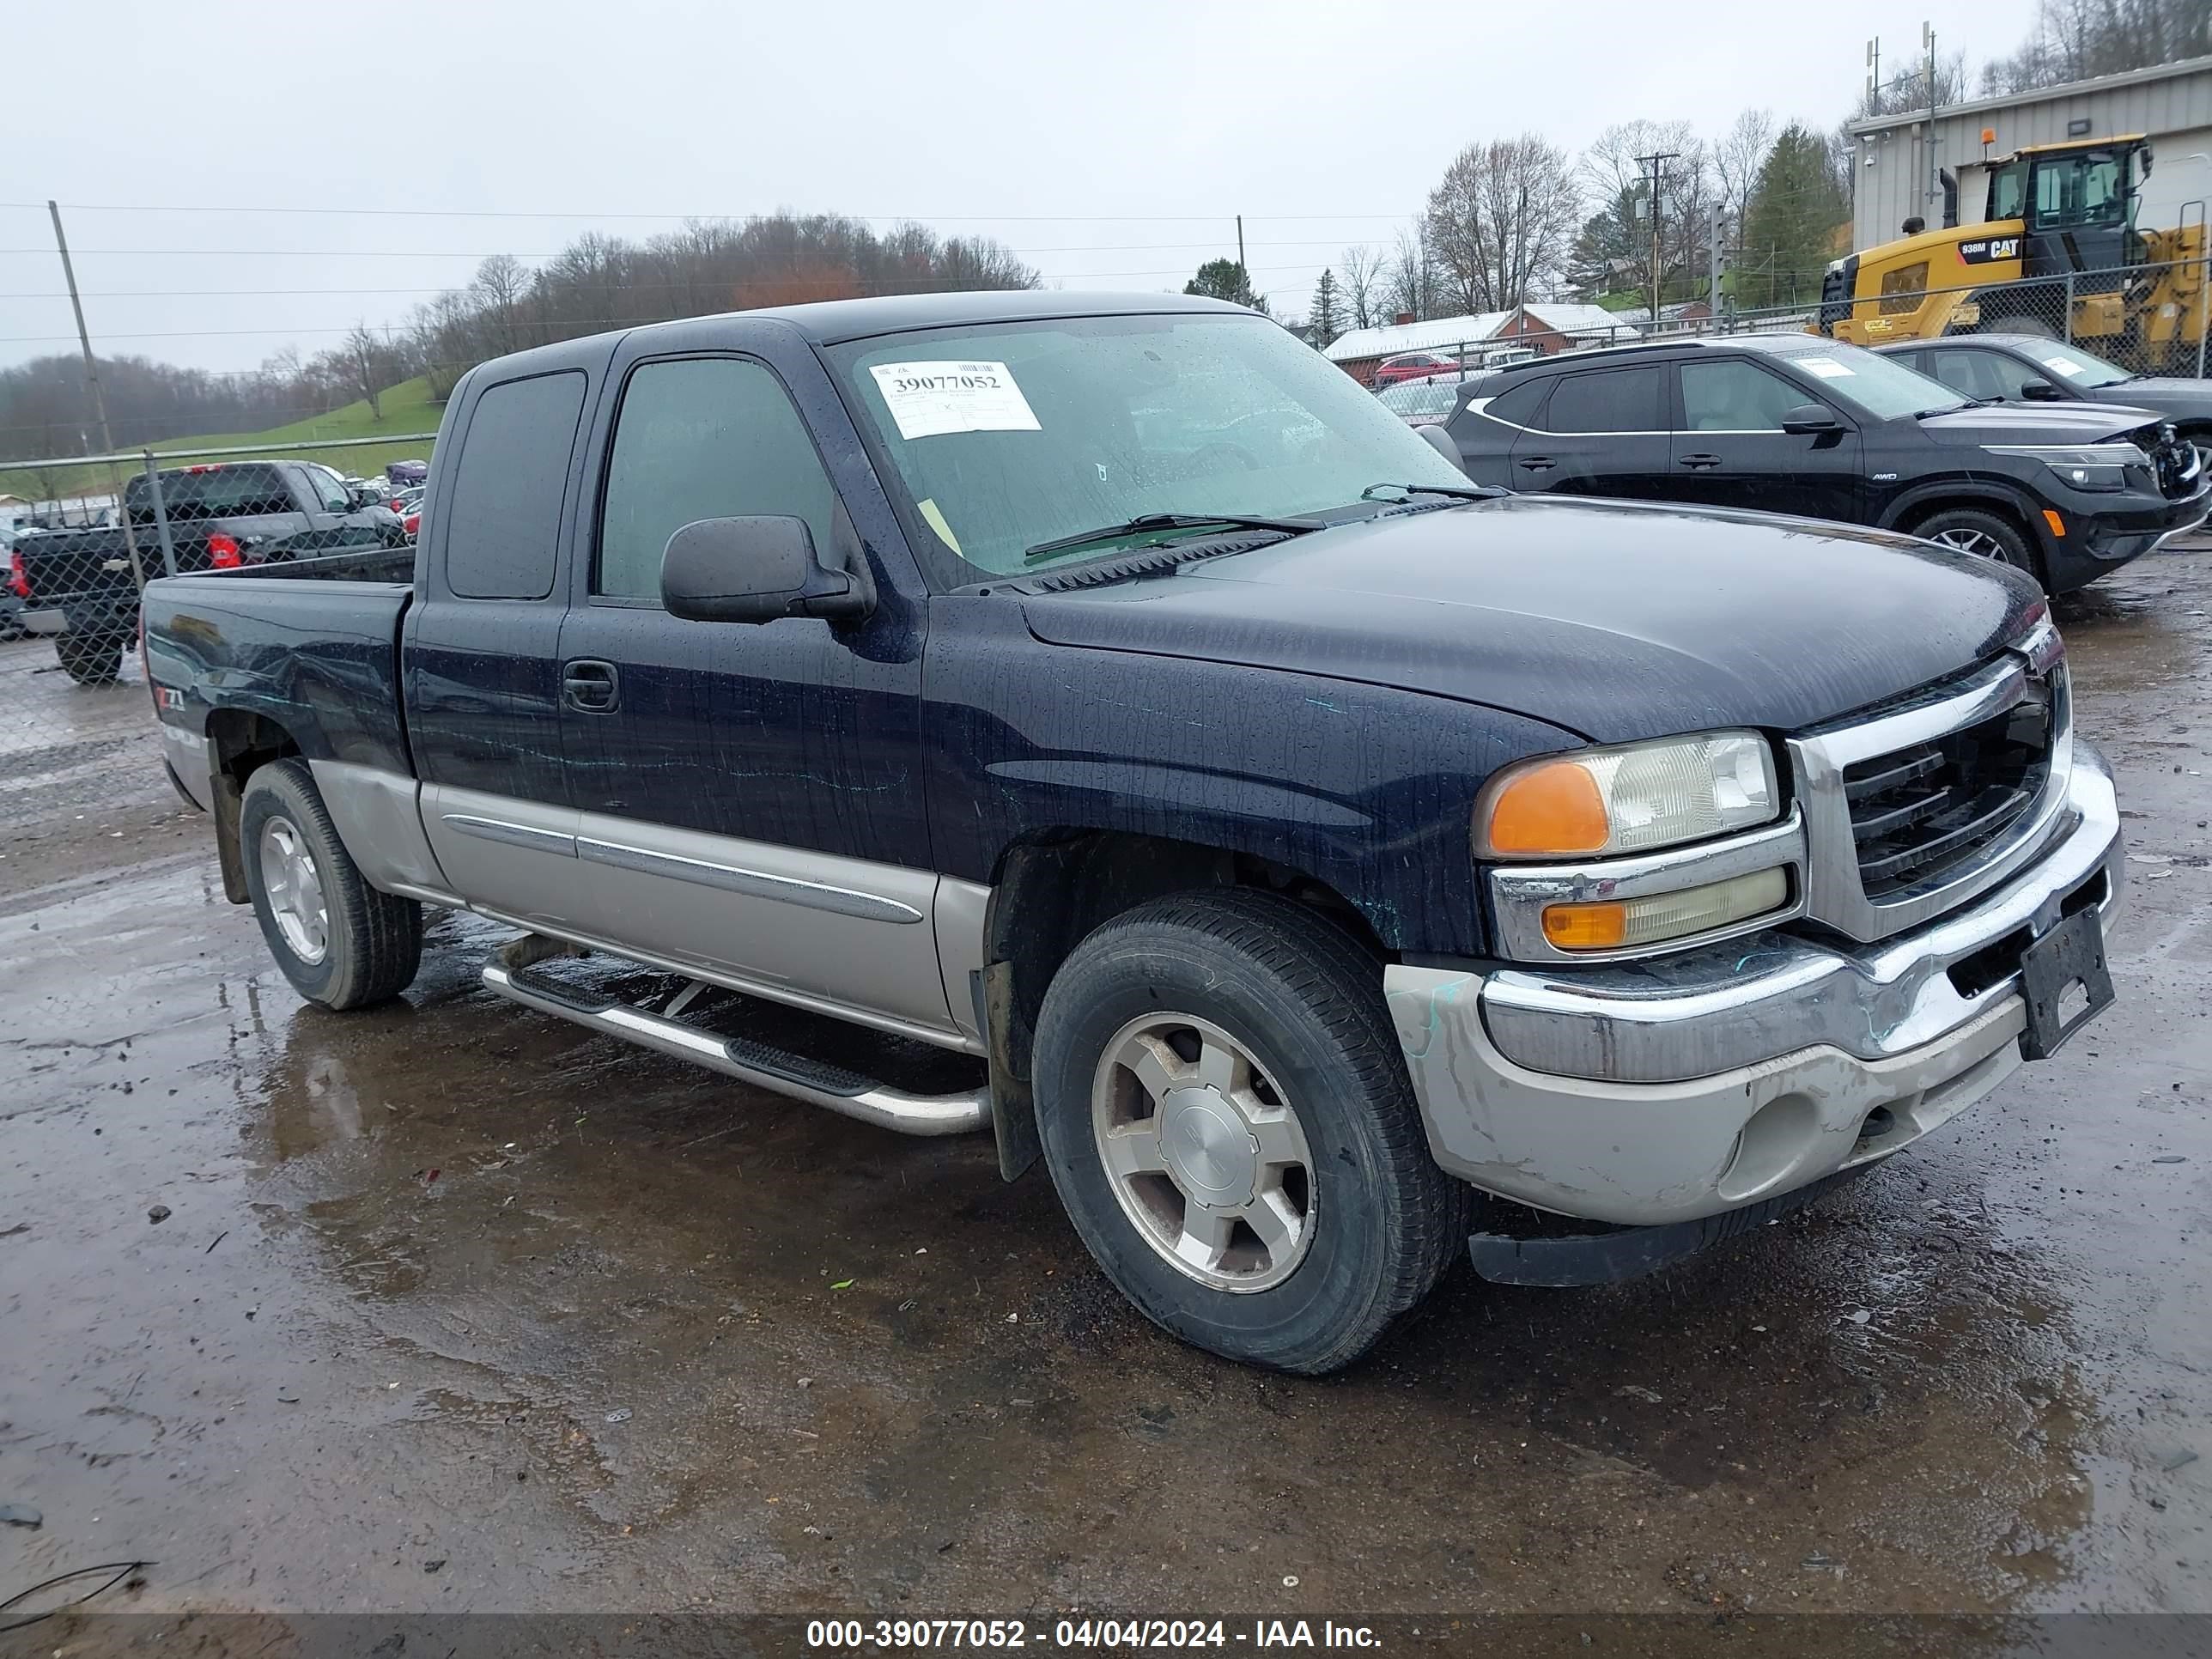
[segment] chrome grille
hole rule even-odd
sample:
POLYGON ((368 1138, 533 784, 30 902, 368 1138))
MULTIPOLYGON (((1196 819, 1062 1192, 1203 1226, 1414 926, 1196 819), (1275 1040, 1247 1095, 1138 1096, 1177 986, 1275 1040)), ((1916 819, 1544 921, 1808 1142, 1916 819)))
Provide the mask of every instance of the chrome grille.
POLYGON ((2039 621, 2012 648, 1965 675, 1786 741, 1807 836, 1806 918, 1869 944, 1928 921, 2008 879, 2062 832, 2072 754, 2070 704, 2062 647, 2047 623, 2039 621))
POLYGON ((2032 806, 2048 774, 2052 732, 2052 702, 2047 680, 2029 681, 2019 702, 1993 718, 1904 750, 1846 766, 1843 777, 1863 892, 1875 901, 1942 874, 1995 842, 2032 806))

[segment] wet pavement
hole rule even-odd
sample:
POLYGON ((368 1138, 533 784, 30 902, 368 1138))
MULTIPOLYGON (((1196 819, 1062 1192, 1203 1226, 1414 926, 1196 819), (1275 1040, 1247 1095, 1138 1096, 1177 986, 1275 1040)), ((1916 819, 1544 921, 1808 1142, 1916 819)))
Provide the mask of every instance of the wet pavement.
POLYGON ((139 1609, 765 1609, 862 1615, 1059 1609, 1366 1611, 2212 1610, 2212 562, 2192 553, 2148 560, 2067 614, 2081 729, 2115 762, 2128 818, 2130 901, 2112 951, 2121 1002, 2085 1035, 1943 1133, 1807 1213, 1651 1280, 1573 1293, 1486 1286, 1465 1269, 1360 1368, 1322 1382, 1262 1376, 1180 1347, 1127 1310, 1087 1263, 1040 1171, 1003 1186, 988 1140, 906 1141, 583 1033, 492 999, 473 977, 495 927, 444 918, 404 1004, 344 1017, 304 1006, 269 963, 249 913, 224 903, 199 819, 178 833, 149 747, 106 711, 143 687, 87 694, 106 761, 49 763, 72 781, 10 795, 0 924, 0 1500, 42 1510, 39 1528, 0 1525, 0 1594, 89 1562, 149 1557, 142 1588, 108 1599, 139 1609), (68 862, 76 811, 138 827, 68 862))

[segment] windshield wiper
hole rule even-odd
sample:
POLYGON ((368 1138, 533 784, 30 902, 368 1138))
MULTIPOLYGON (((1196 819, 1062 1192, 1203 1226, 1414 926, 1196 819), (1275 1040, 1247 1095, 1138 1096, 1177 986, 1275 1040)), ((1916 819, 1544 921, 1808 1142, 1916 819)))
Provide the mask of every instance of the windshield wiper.
POLYGON ((1369 486, 1361 492, 1360 500, 1377 500, 1376 491, 1395 490, 1405 495, 1425 494, 1463 500, 1488 500, 1510 492, 1492 487, 1469 485, 1461 486, 1419 484, 1383 482, 1369 486))
POLYGON ((1035 564, 1058 554, 1099 542, 1158 531, 1222 529, 1251 529, 1297 534, 1325 528, 1321 523, 1307 520, 1215 514, 1152 514, 1034 544, 1024 550, 1024 564, 1035 564))

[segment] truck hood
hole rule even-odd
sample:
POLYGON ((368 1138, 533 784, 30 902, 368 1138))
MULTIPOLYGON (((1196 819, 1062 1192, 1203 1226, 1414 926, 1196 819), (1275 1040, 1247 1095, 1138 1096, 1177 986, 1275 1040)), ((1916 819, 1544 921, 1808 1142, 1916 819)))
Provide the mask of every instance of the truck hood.
POLYGON ((2000 565, 1885 533, 1769 515, 1508 496, 1478 505, 1365 521, 1174 568, 1172 573, 1060 592, 1027 592, 1023 600, 1031 633, 1049 644, 1227 662, 1404 689, 1510 710, 1608 743, 1733 726, 1789 731, 1816 724, 1968 668, 2021 634, 2042 598, 2030 580, 2000 565))
POLYGON ((2165 417, 2149 410, 2117 404, 2062 403, 2031 404, 1997 404, 1959 410, 1920 419, 1920 430, 1936 443, 1956 446, 1990 444, 2034 445, 2087 444, 2127 435, 2160 423, 2165 417))

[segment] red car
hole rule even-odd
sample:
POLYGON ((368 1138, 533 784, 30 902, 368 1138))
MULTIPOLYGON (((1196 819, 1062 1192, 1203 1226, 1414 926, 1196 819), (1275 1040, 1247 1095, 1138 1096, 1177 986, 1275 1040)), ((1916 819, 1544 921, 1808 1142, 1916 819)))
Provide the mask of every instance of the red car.
POLYGON ((1396 355, 1384 359, 1374 371, 1370 385, 1378 388, 1411 379, 1424 378, 1435 374, 1458 371, 1462 366, 1456 359, 1434 352, 1417 351, 1396 355))

